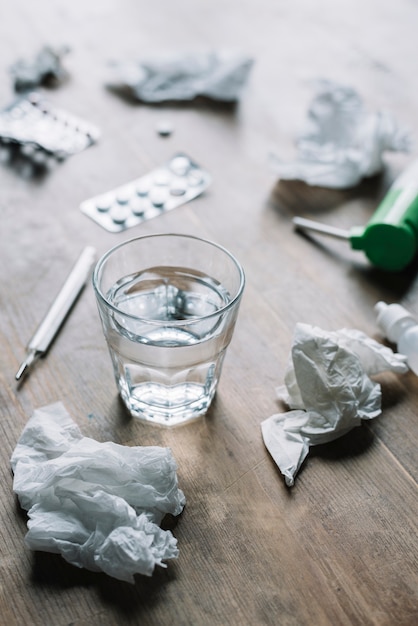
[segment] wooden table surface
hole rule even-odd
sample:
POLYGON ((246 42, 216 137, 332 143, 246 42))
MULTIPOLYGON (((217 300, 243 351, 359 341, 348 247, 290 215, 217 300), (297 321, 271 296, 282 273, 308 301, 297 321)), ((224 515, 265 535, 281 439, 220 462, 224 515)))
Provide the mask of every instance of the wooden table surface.
POLYGON ((354 327, 383 342, 372 311, 376 301, 399 302, 418 315, 417 263, 403 273, 391 274, 371 268, 364 256, 340 241, 316 237, 310 239, 293 232, 292 217, 300 214, 344 228, 366 223, 396 175, 413 160, 415 154, 386 153, 384 173, 346 191, 310 187, 300 182, 279 182, 268 158, 272 149, 290 161, 312 94, 312 81, 322 77, 355 87, 370 111, 387 110, 418 140, 417 38, 418 4, 409 0, 275 1, 190 0, 142 2, 131 0, 14 1, 0 11, 0 100, 3 108, 15 97, 8 68, 19 58, 30 58, 45 44, 71 47, 63 62, 70 76, 61 86, 44 91, 51 103, 100 126, 103 135, 97 144, 63 162, 46 176, 33 178, 4 162, 0 166, 1 265, 0 364, 1 489, 0 504, 0 623, 9 625, 124 624, 159 625, 308 625, 411 626, 418 621, 417 518, 418 378, 413 374, 382 373, 383 414, 335 442, 312 449, 292 489, 288 489, 262 441, 260 423, 285 408, 276 397, 276 387, 282 384, 296 322, 305 322, 329 330, 354 327), (99 255, 128 237, 173 230, 213 239, 233 252, 244 265, 247 282, 236 331, 226 358, 217 396, 208 414, 195 423, 176 429, 160 429, 129 418, 118 397, 91 287, 87 287, 50 350, 20 386, 14 378, 27 342, 85 244, 95 246, 99 255), (23 545, 27 521, 12 491, 10 457, 23 428, 34 409, 61 400, 84 434, 100 441, 111 440, 122 444, 170 446, 178 466, 178 479, 188 503, 173 528, 181 555, 149 577, 137 576, 134 586, 68 565, 59 555, 31 552, 23 545), (135 60, 156 54, 226 48, 240 50, 256 60, 239 104, 235 107, 203 101, 153 106, 130 102, 106 88, 110 60, 135 60), (110 234, 79 211, 81 201, 145 174, 179 150, 189 154, 212 174, 213 182, 207 192, 196 200, 124 233, 110 234), (168 119, 175 130, 169 138, 157 135, 156 125, 168 119))

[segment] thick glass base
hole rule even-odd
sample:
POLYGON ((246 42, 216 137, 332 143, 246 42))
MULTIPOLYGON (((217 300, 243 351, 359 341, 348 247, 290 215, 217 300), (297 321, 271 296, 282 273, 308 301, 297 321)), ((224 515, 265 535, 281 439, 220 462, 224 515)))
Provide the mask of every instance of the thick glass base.
POLYGON ((136 386, 129 395, 121 389, 122 398, 131 415, 139 419, 158 425, 169 427, 179 426, 195 420, 206 413, 213 399, 214 391, 208 394, 204 386, 194 383, 184 383, 169 387, 163 385, 147 382, 136 386))

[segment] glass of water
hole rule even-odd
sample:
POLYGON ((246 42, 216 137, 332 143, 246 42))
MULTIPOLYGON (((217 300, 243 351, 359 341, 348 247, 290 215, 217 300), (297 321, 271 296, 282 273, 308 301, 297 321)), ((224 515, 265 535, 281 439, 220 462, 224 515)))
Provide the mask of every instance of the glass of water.
POLYGON ((93 274, 93 283, 105 337, 108 345, 118 389, 125 404, 132 415, 155 424, 174 426, 193 420, 207 411, 215 394, 227 347, 231 340, 245 283, 244 272, 239 262, 224 248, 214 243, 192 236, 177 234, 158 234, 131 239, 112 248, 98 261, 93 274))

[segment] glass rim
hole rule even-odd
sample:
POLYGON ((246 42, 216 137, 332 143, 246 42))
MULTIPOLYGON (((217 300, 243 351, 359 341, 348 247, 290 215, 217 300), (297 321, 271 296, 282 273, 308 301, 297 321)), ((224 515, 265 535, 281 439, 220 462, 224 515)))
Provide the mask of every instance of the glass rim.
POLYGON ((234 307, 241 297, 245 286, 245 274, 241 264, 234 255, 223 246, 212 241, 204 238, 192 235, 171 232, 169 233, 160 233, 137 236, 116 244, 105 252, 98 260, 93 270, 92 279, 93 288, 97 299, 114 312, 122 315, 133 320, 141 321, 151 325, 160 326, 167 323, 167 320, 157 320, 136 315, 123 311, 110 302, 99 286, 99 282, 101 278, 102 271, 108 259, 119 249, 136 241, 148 239, 175 237, 186 239, 190 239, 207 244, 219 250, 228 256, 232 261, 238 271, 239 279, 239 285, 235 296, 227 303, 215 311, 206 315, 192 317, 181 320, 170 320, 170 324, 177 326, 186 325, 206 320, 221 315, 234 307))

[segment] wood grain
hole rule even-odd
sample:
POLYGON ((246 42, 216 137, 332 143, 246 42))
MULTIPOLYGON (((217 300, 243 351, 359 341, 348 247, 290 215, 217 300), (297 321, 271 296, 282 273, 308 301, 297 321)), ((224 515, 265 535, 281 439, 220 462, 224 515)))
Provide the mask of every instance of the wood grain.
POLYGON ((413 626, 418 620, 417 514, 418 381, 415 375, 380 374, 383 398, 382 416, 331 444, 315 447, 289 491, 261 439, 260 421, 284 409, 276 398, 275 388, 282 383, 295 324, 303 321, 326 329, 357 328, 381 341, 372 308, 376 301, 400 302, 418 315, 417 264, 395 276, 371 268, 364 256, 340 242, 295 233, 290 220, 298 214, 346 228, 366 223, 394 178, 415 155, 387 153, 383 173, 346 192, 312 187, 299 182, 280 183, 268 160, 271 149, 290 160, 316 78, 329 78, 357 88, 370 111, 387 110, 417 138, 416 35, 418 6, 406 0, 359 0, 275 1, 189 0, 58 2, 16 0, 0 14, 0 104, 5 107, 14 97, 8 68, 20 57, 30 57, 44 44, 71 46, 65 62, 70 78, 45 94, 55 104, 100 126, 103 135, 97 144, 62 163, 45 177, 27 178, 6 163, 0 164, 0 196, 2 285, 0 293, 0 455, 0 625, 136 625, 413 626), (217 397, 207 415, 189 426, 172 430, 156 428, 129 418, 118 397, 91 287, 87 287, 48 354, 20 386, 13 380, 26 344, 84 245, 94 245, 100 254, 129 236, 170 231, 189 233, 215 240, 235 253, 244 265, 247 283, 236 331, 227 355, 217 397), (70 566, 57 555, 30 552, 25 546, 26 519, 13 494, 9 460, 22 429, 34 409, 61 399, 85 435, 128 445, 170 445, 177 462, 179 481, 188 501, 182 516, 170 521, 181 555, 150 578, 138 576, 133 586, 70 566), (241 49, 256 60, 239 105, 232 107, 201 100, 192 103, 151 106, 127 101, 106 88, 109 60, 139 59, 157 52, 225 48, 241 49), (141 176, 179 150, 186 151, 213 175, 213 183, 204 196, 121 235, 109 234, 79 212, 80 201, 141 176), (156 124, 169 118, 175 130, 169 138, 158 137, 156 124))

